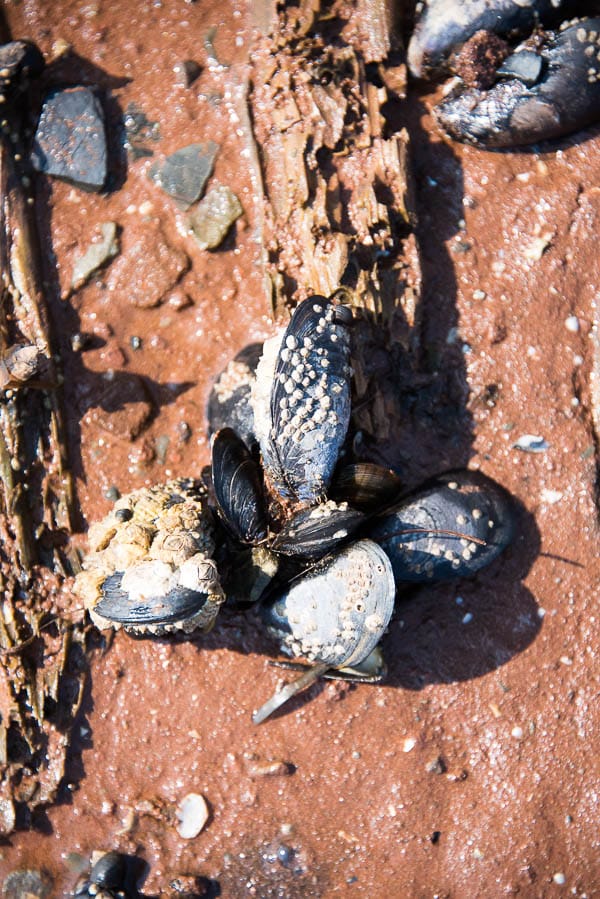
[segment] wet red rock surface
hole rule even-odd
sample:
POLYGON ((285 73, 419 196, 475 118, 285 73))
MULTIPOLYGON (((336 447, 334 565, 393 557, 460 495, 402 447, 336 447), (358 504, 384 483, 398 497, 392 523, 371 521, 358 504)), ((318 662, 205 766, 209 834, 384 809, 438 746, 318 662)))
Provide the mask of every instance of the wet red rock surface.
MULTIPOLYGON (((149 865, 143 893, 167 895, 174 875, 201 875, 219 884, 222 896, 594 896, 600 892, 598 820, 598 541, 596 448, 589 414, 592 308, 600 283, 598 255, 600 138, 594 130, 535 152, 490 153, 448 144, 437 135, 429 114, 432 96, 413 94, 405 112, 413 148, 423 272, 424 340, 432 371, 464 388, 461 403, 445 412, 441 458, 428 456, 427 420, 415 434, 415 461, 406 463, 408 479, 459 465, 480 468, 508 488, 519 504, 517 540, 507 554, 471 581, 417 589, 401 599, 384 646, 391 671, 380 687, 317 684, 274 719, 255 728, 250 713, 290 675, 268 665, 270 646, 252 617, 226 613, 212 635, 191 641, 144 641, 118 634, 93 656, 89 686, 69 768, 69 783, 37 830, 14 833, 0 849, 1 880, 18 867, 44 868, 53 878, 55 895, 68 895, 94 850, 117 849, 140 856, 149 865), (198 837, 184 841, 177 832, 175 808, 190 791, 205 795, 210 819, 198 837), (548 447, 541 453, 525 453, 514 444, 527 434, 543 437, 548 447)), ((42 234, 54 253, 48 272, 61 347, 72 456, 83 520, 92 523, 110 510, 109 487, 125 492, 175 476, 198 476, 208 460, 205 407, 211 382, 237 350, 274 332, 254 232, 256 209, 240 107, 251 37, 246 7, 237 3, 140 5, 120 11, 98 4, 32 2, 6 10, 13 37, 31 37, 49 59, 59 38, 70 43, 80 60, 64 59, 69 78, 110 88, 114 117, 133 103, 159 126, 160 140, 147 144, 159 158, 191 142, 214 140, 220 145, 212 179, 235 189, 246 212, 218 252, 199 251, 182 226, 185 214, 147 177, 152 158, 129 159, 107 195, 88 194, 55 180, 41 183, 37 208, 42 234), (69 293, 72 266, 107 220, 120 225, 121 254, 80 290, 69 293), (164 277, 172 279, 152 308, 133 301, 138 285, 164 277), (179 85, 173 66, 189 57, 205 68, 190 88, 179 85), (217 57, 230 67, 211 66, 202 40, 214 25, 217 57), (89 347, 75 354, 70 340, 75 333, 93 334, 89 347), (163 247, 166 268, 151 253, 131 251, 137 245, 163 247)))

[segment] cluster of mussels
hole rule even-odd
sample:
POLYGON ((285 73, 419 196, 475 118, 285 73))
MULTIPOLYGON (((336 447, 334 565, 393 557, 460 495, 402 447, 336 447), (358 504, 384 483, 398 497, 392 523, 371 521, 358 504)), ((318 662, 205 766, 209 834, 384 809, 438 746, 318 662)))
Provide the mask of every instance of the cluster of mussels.
POLYGON ((371 682, 382 679, 385 668, 378 644, 390 621, 399 584, 467 577, 491 562, 510 542, 514 526, 507 492, 479 472, 457 471, 442 475, 411 494, 403 495, 395 473, 370 463, 344 465, 341 459, 351 417, 351 351, 354 316, 342 289, 328 299, 313 295, 297 306, 285 331, 264 343, 260 360, 251 352, 232 361, 215 386, 208 411, 212 436, 212 472, 207 484, 181 479, 121 497, 105 520, 90 529, 90 550, 76 584, 97 626, 122 628, 135 633, 161 635, 174 631, 210 630, 226 597, 237 596, 253 604, 285 654, 308 662, 301 676, 266 703, 253 717, 258 724, 292 695, 319 676, 331 674, 371 682))

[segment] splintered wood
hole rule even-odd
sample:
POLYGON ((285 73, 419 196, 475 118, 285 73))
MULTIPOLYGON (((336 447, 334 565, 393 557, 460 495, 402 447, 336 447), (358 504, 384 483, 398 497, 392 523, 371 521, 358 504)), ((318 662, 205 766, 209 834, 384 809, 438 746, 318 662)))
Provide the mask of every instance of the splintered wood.
POLYGON ((373 392, 373 372, 368 369, 373 347, 383 344, 414 359, 418 350, 420 270, 413 228, 415 222, 408 157, 407 130, 389 128, 381 110, 388 104, 402 105, 405 77, 391 15, 384 0, 327 3, 311 2, 279 8, 270 19, 263 4, 259 23, 264 33, 253 56, 249 104, 262 175, 264 202, 262 239, 274 310, 280 314, 288 300, 298 301, 314 292, 330 296, 341 284, 352 289, 363 327, 370 322, 370 335, 357 344, 353 359, 355 396, 353 416, 356 428, 383 443, 389 435, 388 422, 397 409, 395 396, 373 392))
MULTIPOLYGON (((73 495, 59 393, 60 380, 54 361, 47 308, 40 273, 39 245, 32 215, 32 200, 27 194, 29 182, 22 163, 20 111, 28 107, 19 84, 13 102, 4 103, 0 139, 0 267, 2 275, 0 309, 0 835, 8 835, 18 825, 28 824, 31 810, 52 800, 64 775, 71 726, 81 701, 86 667, 83 647, 84 635, 80 629, 40 631, 41 622, 58 616, 64 571, 58 548, 73 526, 73 495)), ((20 50, 19 44, 4 44, 0 56, 12 65, 20 50)))
POLYGON ((402 308, 410 327, 415 324, 415 286, 407 283, 403 244, 412 237, 413 214, 407 162, 408 137, 405 130, 387 136, 381 109, 393 96, 385 83, 394 82, 397 92, 403 86, 402 67, 390 67, 387 57, 393 44, 390 18, 383 3, 332 4, 321 15, 315 3, 281 11, 253 57, 251 101, 255 137, 259 146, 265 197, 264 243, 277 309, 286 298, 299 299, 313 291, 329 295, 342 283, 355 289, 358 305, 384 316, 387 322, 395 309, 402 308), (368 21, 378 23, 373 35, 365 28, 368 21))

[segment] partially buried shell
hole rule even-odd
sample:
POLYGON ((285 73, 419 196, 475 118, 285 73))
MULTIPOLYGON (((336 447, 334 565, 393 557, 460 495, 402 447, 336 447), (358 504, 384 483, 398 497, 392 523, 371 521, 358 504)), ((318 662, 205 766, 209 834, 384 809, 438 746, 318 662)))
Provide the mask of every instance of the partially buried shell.
POLYGON ((224 597, 213 557, 214 547, 212 517, 207 505, 205 488, 190 479, 177 479, 166 484, 134 491, 118 500, 110 514, 101 522, 91 527, 89 534, 90 553, 84 561, 83 570, 76 578, 75 589, 82 597, 97 627, 124 628, 128 631, 158 635, 175 631, 210 630, 224 597))
POLYGON ((400 502, 391 510, 374 520, 367 534, 382 547, 391 560, 396 583, 444 580, 469 576, 492 562, 510 543, 514 532, 514 516, 509 496, 500 486, 480 472, 454 471, 434 479, 426 486, 400 502))

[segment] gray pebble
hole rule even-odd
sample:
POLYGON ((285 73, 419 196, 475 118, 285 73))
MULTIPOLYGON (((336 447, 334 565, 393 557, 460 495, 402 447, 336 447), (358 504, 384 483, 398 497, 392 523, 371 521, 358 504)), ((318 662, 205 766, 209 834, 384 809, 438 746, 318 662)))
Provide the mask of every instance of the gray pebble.
POLYGON ((218 148, 216 143, 210 141, 206 143, 194 143, 182 148, 169 156, 162 162, 155 163, 150 169, 149 176, 163 191, 173 198, 185 208, 189 207, 202 195, 206 182, 212 171, 218 148))

